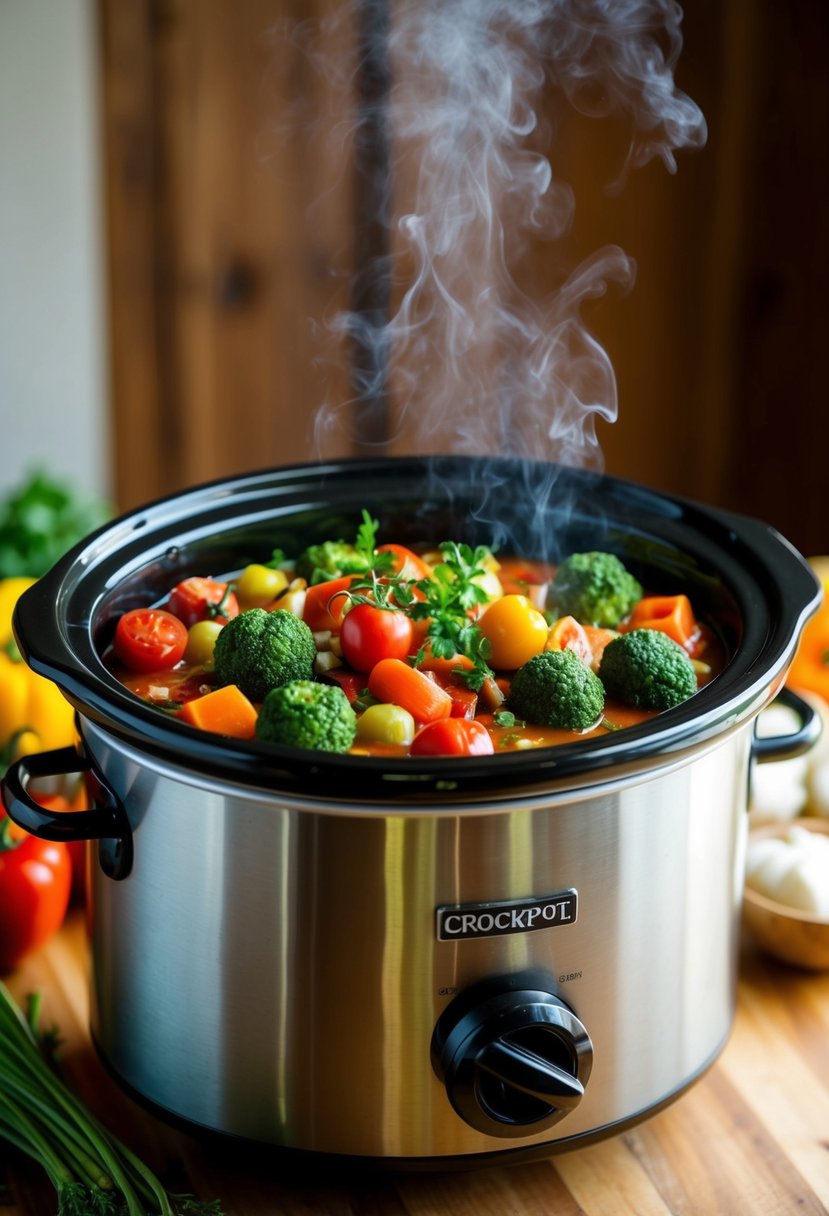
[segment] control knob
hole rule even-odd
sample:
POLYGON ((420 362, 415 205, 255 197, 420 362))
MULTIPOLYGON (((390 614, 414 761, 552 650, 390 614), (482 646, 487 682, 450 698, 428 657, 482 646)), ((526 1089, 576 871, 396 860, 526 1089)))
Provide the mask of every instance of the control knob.
POLYGON ((479 982, 456 997, 440 1016, 432 1037, 432 1063, 456 1112, 471 1126, 490 1135, 505 1137, 526 1136, 547 1129, 574 1109, 582 1099, 592 1066, 593 1048, 587 1030, 571 1009, 549 990, 550 980, 533 973, 479 982))

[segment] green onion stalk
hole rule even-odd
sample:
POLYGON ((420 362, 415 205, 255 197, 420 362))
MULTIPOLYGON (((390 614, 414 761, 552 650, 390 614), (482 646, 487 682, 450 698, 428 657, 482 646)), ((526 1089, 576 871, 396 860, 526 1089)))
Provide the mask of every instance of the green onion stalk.
POLYGON ((98 1121, 61 1079, 49 1061, 55 1036, 39 1031, 41 994, 30 997, 25 1015, 4 984, 0 981, 0 1138, 41 1165, 57 1192, 59 1216, 222 1216, 219 1201, 202 1202, 189 1195, 170 1195, 152 1171, 98 1121))

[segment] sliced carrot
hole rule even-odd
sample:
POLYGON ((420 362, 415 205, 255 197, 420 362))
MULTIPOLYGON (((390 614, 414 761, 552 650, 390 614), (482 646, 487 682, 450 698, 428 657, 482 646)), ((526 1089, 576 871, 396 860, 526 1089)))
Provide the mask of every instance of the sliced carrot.
POLYGON ((475 716, 479 694, 465 683, 460 673, 474 669, 474 662, 466 656, 458 654, 450 658, 438 658, 431 654, 427 646, 427 652, 422 662, 418 665, 418 669, 435 679, 449 694, 452 699, 451 717, 471 718, 475 716))
POLYGON ((572 616, 564 616, 555 621, 549 629, 545 649, 557 651, 566 649, 574 652, 581 660, 589 665, 592 661, 593 657, 592 647, 584 627, 572 616))
POLYGON ((633 629, 648 628, 662 631, 690 652, 694 650, 700 631, 690 601, 685 594, 669 596, 656 596, 644 598, 637 603, 625 627, 628 631, 633 629))
POLYGON ((421 724, 450 716, 453 704, 451 696, 425 673, 408 665, 405 661, 393 658, 379 660, 368 676, 368 689, 379 701, 398 705, 405 709, 421 724))
POLYGON ((352 574, 307 587, 302 618, 313 632, 328 631, 339 632, 343 614, 349 603, 348 590, 355 579, 352 574))
POLYGON ((254 738, 257 716, 255 707, 236 685, 230 684, 217 689, 205 695, 185 703, 177 715, 191 725, 204 730, 245 740, 254 738))

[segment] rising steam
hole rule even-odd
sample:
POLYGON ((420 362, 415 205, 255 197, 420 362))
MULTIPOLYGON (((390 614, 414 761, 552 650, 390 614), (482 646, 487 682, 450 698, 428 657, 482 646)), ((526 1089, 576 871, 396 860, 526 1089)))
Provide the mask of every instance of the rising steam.
MULTIPOLYGON (((538 300, 519 286, 516 271, 531 235, 553 241, 567 231, 575 208, 572 190, 553 173, 550 140, 539 129, 538 113, 545 89, 588 116, 613 115, 628 122, 631 135, 626 170, 658 157, 674 172, 676 149, 701 147, 707 135, 699 108, 675 87, 673 72, 681 46, 681 8, 671 0, 402 0, 390 6, 382 47, 373 49, 387 58, 391 88, 382 102, 390 126, 390 188, 382 202, 390 245, 371 269, 394 285, 387 316, 343 312, 329 323, 335 335, 369 353, 354 389, 363 410, 355 414, 354 401, 321 407, 316 421, 318 454, 324 455, 332 433, 348 432, 356 446, 365 446, 366 408, 384 409, 383 428, 366 427, 389 450, 530 456, 591 468, 602 467, 595 422, 617 418, 616 383, 609 359, 582 320, 582 304, 614 284, 625 290, 633 283, 634 264, 618 247, 603 247, 538 300)), ((363 110, 362 122, 377 117, 363 110)))

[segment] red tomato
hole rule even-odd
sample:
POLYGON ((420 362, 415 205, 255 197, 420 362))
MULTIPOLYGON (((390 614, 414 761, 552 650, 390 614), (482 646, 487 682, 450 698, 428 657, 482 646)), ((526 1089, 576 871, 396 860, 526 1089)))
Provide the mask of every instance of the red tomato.
POLYGON ((167 606, 170 612, 180 619, 188 628, 199 621, 207 619, 214 619, 223 623, 239 614, 238 600, 227 584, 210 578, 192 577, 179 583, 170 594, 167 606))
POLYGON ((492 739, 485 726, 476 720, 457 717, 449 717, 432 722, 419 731, 409 748, 411 756, 476 756, 493 754, 494 749, 492 739))
POLYGON ((351 608, 343 617, 340 633, 340 640, 344 658, 355 671, 369 673, 379 660, 389 658, 404 659, 409 653, 412 640, 412 621, 401 611, 380 608, 368 603, 360 603, 351 608))
POLYGON ((188 629, 179 618, 164 610, 139 608, 127 612, 118 621, 113 643, 116 656, 131 670, 147 672, 172 668, 182 659, 188 640, 188 629))
MULTIPOLYGON (((69 855, 72 869, 71 892, 70 899, 81 903, 85 897, 85 886, 87 863, 87 840, 75 840, 66 842, 65 846, 69 855)), ((88 805, 85 788, 82 782, 80 782, 71 802, 65 795, 30 792, 35 801, 45 808, 53 810, 68 811, 85 809, 88 805)))
POLYGON ((2 926, 0 930, 0 972, 7 973, 27 954, 43 945, 61 925, 66 913, 71 890, 72 868, 69 853, 65 844, 41 840, 23 831, 4 817, 0 822, 0 908, 2 912, 2 926))

